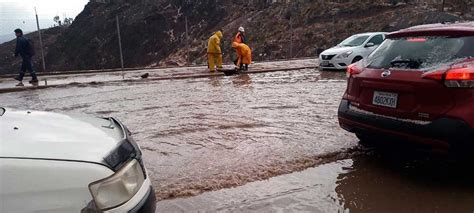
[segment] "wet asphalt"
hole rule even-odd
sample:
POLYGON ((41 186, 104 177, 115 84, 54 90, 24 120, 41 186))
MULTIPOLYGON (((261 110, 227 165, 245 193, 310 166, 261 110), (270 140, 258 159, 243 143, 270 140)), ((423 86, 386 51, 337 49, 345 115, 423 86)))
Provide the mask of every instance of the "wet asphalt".
POLYGON ((406 148, 382 149, 367 148, 359 145, 355 136, 339 128, 337 121, 337 107, 346 86, 345 73, 306 69, 295 71, 208 77, 204 78, 154 81, 110 82, 0 94, 0 104, 7 107, 117 117, 132 131, 144 154, 144 161, 150 173, 157 197, 157 212, 213 212, 217 211, 232 212, 445 212, 472 212, 474 208, 474 193, 469 162, 422 153, 410 152, 406 148))

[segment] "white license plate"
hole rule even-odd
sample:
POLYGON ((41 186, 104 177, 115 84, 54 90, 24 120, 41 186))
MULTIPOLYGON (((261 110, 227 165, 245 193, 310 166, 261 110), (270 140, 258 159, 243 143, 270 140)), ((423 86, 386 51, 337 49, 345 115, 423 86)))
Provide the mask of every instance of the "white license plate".
POLYGON ((328 66, 329 65, 329 61, 321 61, 320 66, 328 66))
POLYGON ((373 105, 388 107, 392 108, 396 108, 397 106, 398 98, 398 94, 396 93, 384 92, 378 91, 374 91, 373 101, 373 105))

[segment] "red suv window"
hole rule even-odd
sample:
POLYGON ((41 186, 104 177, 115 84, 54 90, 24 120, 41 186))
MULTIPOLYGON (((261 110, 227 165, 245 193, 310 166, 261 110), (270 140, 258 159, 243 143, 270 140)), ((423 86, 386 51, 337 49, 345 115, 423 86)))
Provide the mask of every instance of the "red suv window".
POLYGON ((368 57, 367 62, 368 67, 377 69, 384 68, 416 69, 418 70, 423 69, 430 70, 443 64, 455 62, 455 61, 464 59, 474 57, 474 36, 470 36, 468 37, 411 37, 386 39, 382 45, 368 57))

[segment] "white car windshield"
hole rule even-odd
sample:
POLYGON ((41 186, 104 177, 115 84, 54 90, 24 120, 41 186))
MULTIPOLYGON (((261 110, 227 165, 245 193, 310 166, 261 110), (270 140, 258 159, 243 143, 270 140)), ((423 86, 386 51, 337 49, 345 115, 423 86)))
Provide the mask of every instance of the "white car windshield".
POLYGON ((341 42, 338 46, 349 46, 347 47, 359 46, 363 44, 369 37, 370 36, 364 35, 356 35, 348 38, 341 42))
POLYGON ((1 116, 5 113, 5 109, 4 108, 0 108, 0 116, 1 116))

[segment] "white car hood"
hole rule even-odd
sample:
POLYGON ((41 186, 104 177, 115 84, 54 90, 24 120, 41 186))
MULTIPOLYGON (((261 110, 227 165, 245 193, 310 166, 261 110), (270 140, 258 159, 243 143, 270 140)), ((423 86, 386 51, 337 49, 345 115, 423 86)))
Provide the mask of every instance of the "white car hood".
POLYGON ((124 137, 122 127, 109 120, 91 117, 80 117, 48 112, 32 111, 19 111, 6 108, 6 112, 0 117, 0 157, 7 158, 22 158, 82 161, 100 163, 104 161, 104 157, 117 147, 124 137))
POLYGON ((321 54, 324 55, 336 55, 350 51, 356 48, 357 47, 346 47, 337 46, 333 47, 322 52, 321 54))

